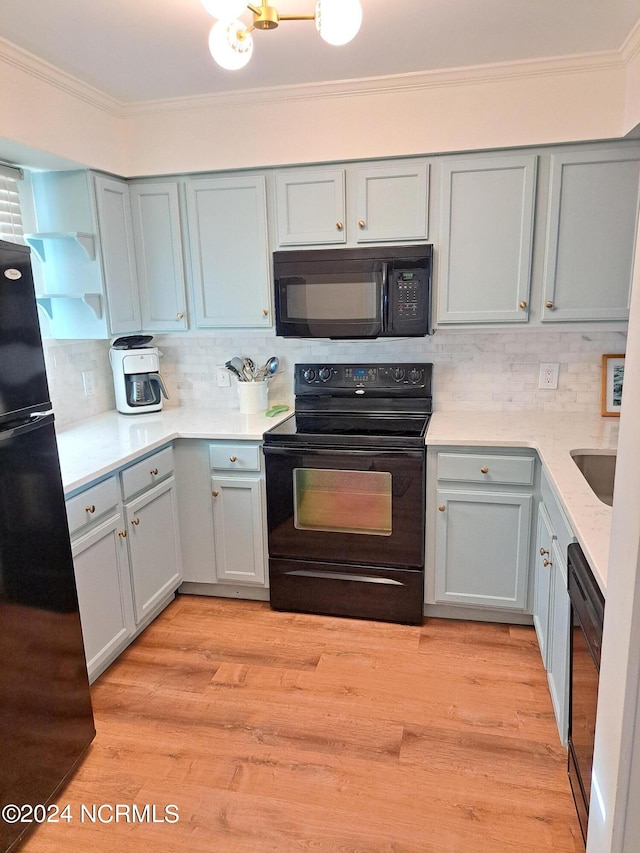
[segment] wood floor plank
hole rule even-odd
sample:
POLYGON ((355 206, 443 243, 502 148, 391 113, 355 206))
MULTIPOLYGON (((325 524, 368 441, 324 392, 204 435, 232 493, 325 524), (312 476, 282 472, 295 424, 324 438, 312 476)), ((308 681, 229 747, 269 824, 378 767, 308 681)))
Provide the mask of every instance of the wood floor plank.
POLYGON ((566 774, 566 753, 560 745, 533 628, 430 619, 421 627, 272 612, 266 603, 180 596, 92 687, 97 736, 83 764, 58 799, 76 813, 83 804, 155 805, 161 815, 166 804, 177 804, 180 821, 48 824, 38 828, 20 853, 139 853, 262 853, 304 851, 341 853, 575 853, 583 849, 566 774))

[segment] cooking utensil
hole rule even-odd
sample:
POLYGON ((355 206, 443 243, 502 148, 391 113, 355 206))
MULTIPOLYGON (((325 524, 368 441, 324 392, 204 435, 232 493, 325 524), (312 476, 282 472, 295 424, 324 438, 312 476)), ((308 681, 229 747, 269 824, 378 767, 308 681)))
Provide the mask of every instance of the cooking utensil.
POLYGON ((233 373, 237 377, 239 381, 244 382, 246 381, 244 374, 237 369, 233 362, 233 359, 226 362, 225 365, 226 369, 233 373))
POLYGON ((255 381, 255 374, 256 370, 255 363, 248 357, 243 358, 243 371, 248 381, 255 381))
POLYGON ((263 366, 256 372, 256 380, 261 380, 270 378, 278 369, 279 365, 279 361, 278 357, 274 356, 267 360, 263 366))
POLYGON ((279 365, 279 361, 278 357, 274 356, 266 361, 265 368, 266 372, 268 376, 272 376, 278 369, 279 365))

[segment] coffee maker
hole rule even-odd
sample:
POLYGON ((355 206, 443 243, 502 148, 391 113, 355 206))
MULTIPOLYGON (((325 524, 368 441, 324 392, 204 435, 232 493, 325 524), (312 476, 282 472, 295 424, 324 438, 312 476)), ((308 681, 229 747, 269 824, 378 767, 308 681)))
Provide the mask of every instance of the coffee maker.
POLYGON ((157 348, 146 344, 152 340, 151 336, 136 335, 116 339, 110 349, 110 359, 114 380, 116 409, 123 414, 137 414, 160 411, 162 407, 162 395, 168 400, 168 395, 159 371, 159 353, 157 348))

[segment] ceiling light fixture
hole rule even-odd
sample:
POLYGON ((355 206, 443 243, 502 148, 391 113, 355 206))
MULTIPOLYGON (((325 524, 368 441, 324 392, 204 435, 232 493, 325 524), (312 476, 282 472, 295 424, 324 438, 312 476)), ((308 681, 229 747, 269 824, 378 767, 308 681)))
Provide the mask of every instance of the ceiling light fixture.
POLYGON ((300 20, 310 20, 315 21, 317 31, 323 40, 333 45, 343 45, 352 40, 360 29, 362 18, 362 9, 359 0, 317 0, 314 15, 282 15, 265 0, 258 6, 247 4, 242 0, 201 0, 202 5, 209 14, 218 19, 212 28, 209 38, 209 49, 214 60, 222 67, 229 70, 236 70, 245 66, 251 58, 253 50, 253 39, 250 33, 255 29, 268 30, 276 28, 281 21, 300 20), (254 22, 249 26, 245 26, 239 17, 246 9, 252 12, 254 22))

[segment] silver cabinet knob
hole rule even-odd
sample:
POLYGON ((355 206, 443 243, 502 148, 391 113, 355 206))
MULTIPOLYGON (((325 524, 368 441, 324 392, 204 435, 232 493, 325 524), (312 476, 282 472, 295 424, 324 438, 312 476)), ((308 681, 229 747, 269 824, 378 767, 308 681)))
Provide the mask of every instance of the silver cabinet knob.
POLYGON ((89 505, 85 507, 85 511, 89 514, 91 514, 95 513, 96 508, 95 505, 89 505))
POLYGON ((179 319, 180 320, 184 318, 184 313, 182 312, 178 312, 176 316, 178 320, 179 319))

